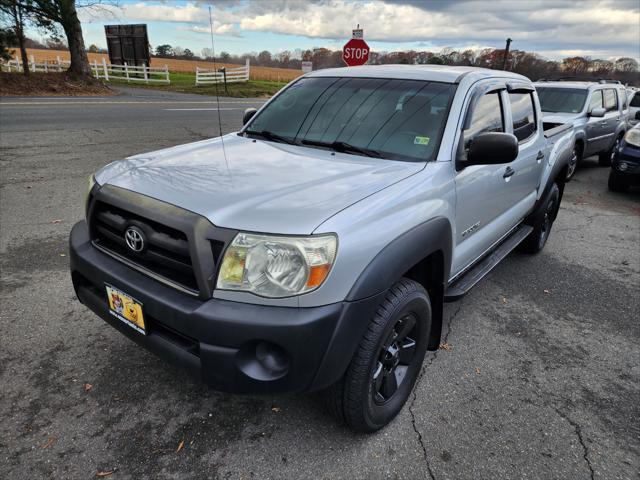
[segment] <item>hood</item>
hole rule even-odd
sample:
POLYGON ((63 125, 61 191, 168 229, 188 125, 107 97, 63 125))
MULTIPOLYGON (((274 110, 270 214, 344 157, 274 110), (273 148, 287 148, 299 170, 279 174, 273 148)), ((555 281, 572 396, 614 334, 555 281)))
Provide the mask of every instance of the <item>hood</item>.
POLYGON ((309 234, 326 219, 344 208, 421 170, 425 164, 380 159, 343 154, 326 150, 255 140, 231 134, 224 137, 224 151, 220 137, 131 157, 106 166, 95 175, 100 185, 109 184, 129 190, 175 205, 206 217, 216 226, 259 232, 289 234, 309 234))
POLYGON ((576 120, 584 116, 582 113, 573 113, 551 112, 542 112, 543 121, 553 123, 563 124, 564 123, 575 123, 576 120))

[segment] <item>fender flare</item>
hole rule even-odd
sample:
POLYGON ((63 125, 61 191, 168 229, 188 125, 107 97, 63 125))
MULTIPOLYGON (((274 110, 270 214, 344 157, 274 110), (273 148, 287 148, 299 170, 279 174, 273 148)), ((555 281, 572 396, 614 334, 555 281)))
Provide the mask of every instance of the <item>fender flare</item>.
POLYGON ((452 226, 448 219, 442 216, 433 218, 410 229, 385 246, 362 272, 351 289, 346 299, 348 302, 373 296, 387 290, 415 265, 433 253, 440 251, 443 257, 443 277, 442 282, 446 283, 450 272, 452 253, 452 226))

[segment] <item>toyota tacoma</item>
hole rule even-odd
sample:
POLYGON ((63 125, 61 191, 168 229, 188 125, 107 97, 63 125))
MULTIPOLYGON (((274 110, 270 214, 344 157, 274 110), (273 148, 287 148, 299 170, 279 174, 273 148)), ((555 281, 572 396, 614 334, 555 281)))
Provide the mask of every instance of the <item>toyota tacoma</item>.
POLYGON ((462 297, 516 247, 533 254, 544 248, 561 201, 569 160, 575 140, 571 125, 558 125, 545 131, 536 90, 527 78, 513 73, 465 67, 395 65, 329 69, 309 73, 284 88, 259 110, 246 110, 242 130, 220 137, 135 156, 105 166, 91 177, 86 203, 86 219, 74 225, 70 235, 70 268, 77 299, 117 330, 169 362, 183 367, 217 390, 248 394, 322 391, 334 413, 354 430, 372 432, 386 425, 398 414, 412 391, 427 351, 439 348, 445 303, 462 297))

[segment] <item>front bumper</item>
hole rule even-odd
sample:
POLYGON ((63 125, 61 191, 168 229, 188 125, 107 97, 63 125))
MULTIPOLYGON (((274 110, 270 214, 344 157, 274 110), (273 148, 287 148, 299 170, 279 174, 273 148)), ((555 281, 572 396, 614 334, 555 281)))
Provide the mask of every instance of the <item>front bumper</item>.
POLYGON ((256 305, 216 299, 201 300, 180 292, 140 273, 95 248, 90 241, 86 224, 83 220, 73 227, 70 237, 70 267, 74 289, 79 300, 117 330, 162 358, 189 371, 217 390, 238 393, 276 393, 318 390, 338 380, 346 369, 383 294, 358 301, 346 302, 311 308, 297 308, 256 305), (109 284, 131 295, 142 303, 148 333, 144 336, 111 316, 108 309, 105 284, 109 284))

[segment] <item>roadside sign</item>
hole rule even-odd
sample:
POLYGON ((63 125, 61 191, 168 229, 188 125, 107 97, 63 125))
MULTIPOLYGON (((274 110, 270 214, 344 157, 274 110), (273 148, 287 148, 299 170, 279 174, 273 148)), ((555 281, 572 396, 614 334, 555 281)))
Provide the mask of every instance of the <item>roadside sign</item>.
MULTIPOLYGON (((353 38, 344 45, 342 56, 344 62, 349 66, 356 66, 363 65, 368 61, 369 55, 369 48, 366 42, 361 38, 353 38)), ((356 31, 354 30, 354 36, 356 31)))
POLYGON ((352 38, 355 39, 363 39, 363 29, 356 29, 352 30, 352 38))
POLYGON ((313 67, 313 63, 310 61, 302 61, 301 64, 301 68, 304 73, 308 73, 312 71, 313 67))

